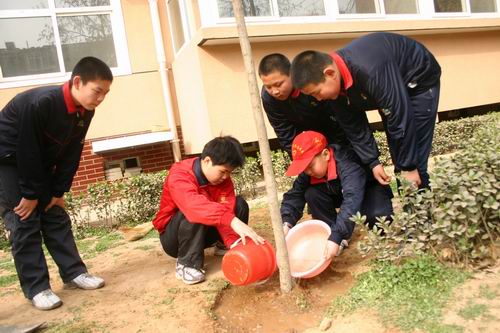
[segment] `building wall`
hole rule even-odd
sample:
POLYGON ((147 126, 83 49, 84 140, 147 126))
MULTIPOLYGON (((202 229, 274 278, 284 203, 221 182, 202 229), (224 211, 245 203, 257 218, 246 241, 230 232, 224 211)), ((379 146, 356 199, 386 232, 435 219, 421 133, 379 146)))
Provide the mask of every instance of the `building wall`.
MULTIPOLYGON (((105 172, 104 167, 106 161, 115 161, 135 157, 139 159, 141 168, 143 173, 156 172, 168 169, 170 165, 174 163, 174 159, 171 145, 168 143, 161 143, 139 147, 132 147, 130 148, 98 155, 93 153, 91 147, 92 140, 86 140, 79 167, 73 181, 72 192, 77 193, 85 191, 88 185, 105 180, 105 172)), ((177 128, 181 142, 182 142, 182 132, 180 127, 177 128)), ((181 144, 181 151, 184 155, 184 148, 181 144)))

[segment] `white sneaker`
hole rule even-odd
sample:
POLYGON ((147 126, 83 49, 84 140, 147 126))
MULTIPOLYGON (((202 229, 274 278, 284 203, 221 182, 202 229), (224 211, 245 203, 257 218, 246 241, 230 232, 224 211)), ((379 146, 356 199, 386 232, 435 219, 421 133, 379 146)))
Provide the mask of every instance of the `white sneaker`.
POLYGON ((32 298, 32 303, 37 309, 42 310, 50 310, 58 307, 62 305, 62 301, 51 289, 47 289, 39 293, 32 298))
POLYGON ((176 267, 176 278, 183 281, 186 284, 190 285, 202 282, 205 280, 205 271, 201 269, 197 269, 192 267, 185 266, 177 262, 176 267))
POLYGON ((67 286, 71 288, 74 287, 82 289, 89 290, 98 289, 104 286, 105 282, 102 278, 95 276, 93 276, 87 273, 82 273, 71 281, 72 282, 67 283, 67 286))

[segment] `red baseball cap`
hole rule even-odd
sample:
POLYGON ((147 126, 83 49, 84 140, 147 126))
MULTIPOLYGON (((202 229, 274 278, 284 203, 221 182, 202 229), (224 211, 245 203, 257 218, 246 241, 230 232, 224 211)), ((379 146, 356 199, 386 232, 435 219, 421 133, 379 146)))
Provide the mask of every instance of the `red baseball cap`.
POLYGON ((305 131, 295 137, 292 144, 292 162, 286 172, 286 176, 296 176, 305 170, 311 162, 313 158, 327 147, 327 141, 324 135, 318 132, 312 131, 305 131))

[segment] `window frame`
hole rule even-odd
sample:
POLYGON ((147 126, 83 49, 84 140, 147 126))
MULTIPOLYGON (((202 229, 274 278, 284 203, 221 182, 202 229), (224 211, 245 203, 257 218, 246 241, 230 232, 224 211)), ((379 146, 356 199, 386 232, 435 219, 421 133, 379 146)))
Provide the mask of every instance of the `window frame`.
POLYGON ((72 72, 65 72, 62 48, 57 21, 57 17, 88 15, 109 15, 111 24, 117 66, 111 68, 113 75, 118 76, 131 74, 131 67, 121 5, 120 0, 110 0, 110 5, 106 6, 95 6, 72 8, 55 8, 55 0, 47 0, 49 8, 37 9, 0 10, 0 19, 32 18, 41 17, 48 17, 51 21, 54 33, 54 44, 56 48, 57 56, 59 64, 59 72, 29 75, 23 75, 5 78, 0 78, 0 89, 12 88, 33 85, 39 85, 59 83, 66 81, 70 78, 72 72))
MULTIPOLYGON (((389 14, 385 13, 385 5, 384 0, 375 0, 375 6, 379 11, 378 13, 356 14, 340 14, 337 0, 324 0, 325 15, 319 16, 306 16, 284 17, 279 16, 278 4, 277 0, 270 0, 272 16, 250 17, 246 17, 246 23, 250 24, 283 23, 304 23, 305 18, 308 23, 323 22, 330 22, 350 20, 361 20, 365 19, 386 20, 411 19, 420 20, 436 18, 481 18, 500 17, 500 0, 494 0, 496 4, 496 12, 490 13, 471 13, 471 9, 470 0, 464 0, 465 4, 465 11, 457 13, 439 13, 435 12, 433 1, 425 0, 417 0, 417 13, 413 13, 389 14)), ((220 18, 218 13, 217 0, 198 1, 201 17, 202 27, 213 27, 234 24, 235 22, 234 18, 220 18)))

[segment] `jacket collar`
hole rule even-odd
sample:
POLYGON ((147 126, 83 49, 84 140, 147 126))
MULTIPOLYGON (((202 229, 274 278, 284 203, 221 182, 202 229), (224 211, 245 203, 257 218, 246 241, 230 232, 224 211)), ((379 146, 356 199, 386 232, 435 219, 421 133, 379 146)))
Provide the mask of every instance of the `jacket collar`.
POLYGON ((73 114, 77 112, 81 115, 83 115, 85 109, 84 108, 80 106, 76 106, 72 97, 71 94, 70 82, 68 80, 62 87, 64 99, 68 114, 73 114))
POLYGON ((197 180, 197 181, 200 186, 204 186, 209 185, 209 183, 207 179, 204 175, 202 171, 201 164, 201 158, 198 157, 194 162, 193 167, 193 171, 197 180))
POLYGON ((323 178, 319 179, 318 178, 310 177, 310 184, 318 184, 327 182, 332 180, 337 179, 336 163, 334 153, 333 147, 329 147, 330 155, 330 159, 328 163, 327 176, 327 178, 323 178))
POLYGON ((353 79, 351 74, 345 62, 337 53, 333 52, 330 55, 336 64, 340 72, 344 86, 343 89, 344 92, 348 89, 353 85, 353 79))

